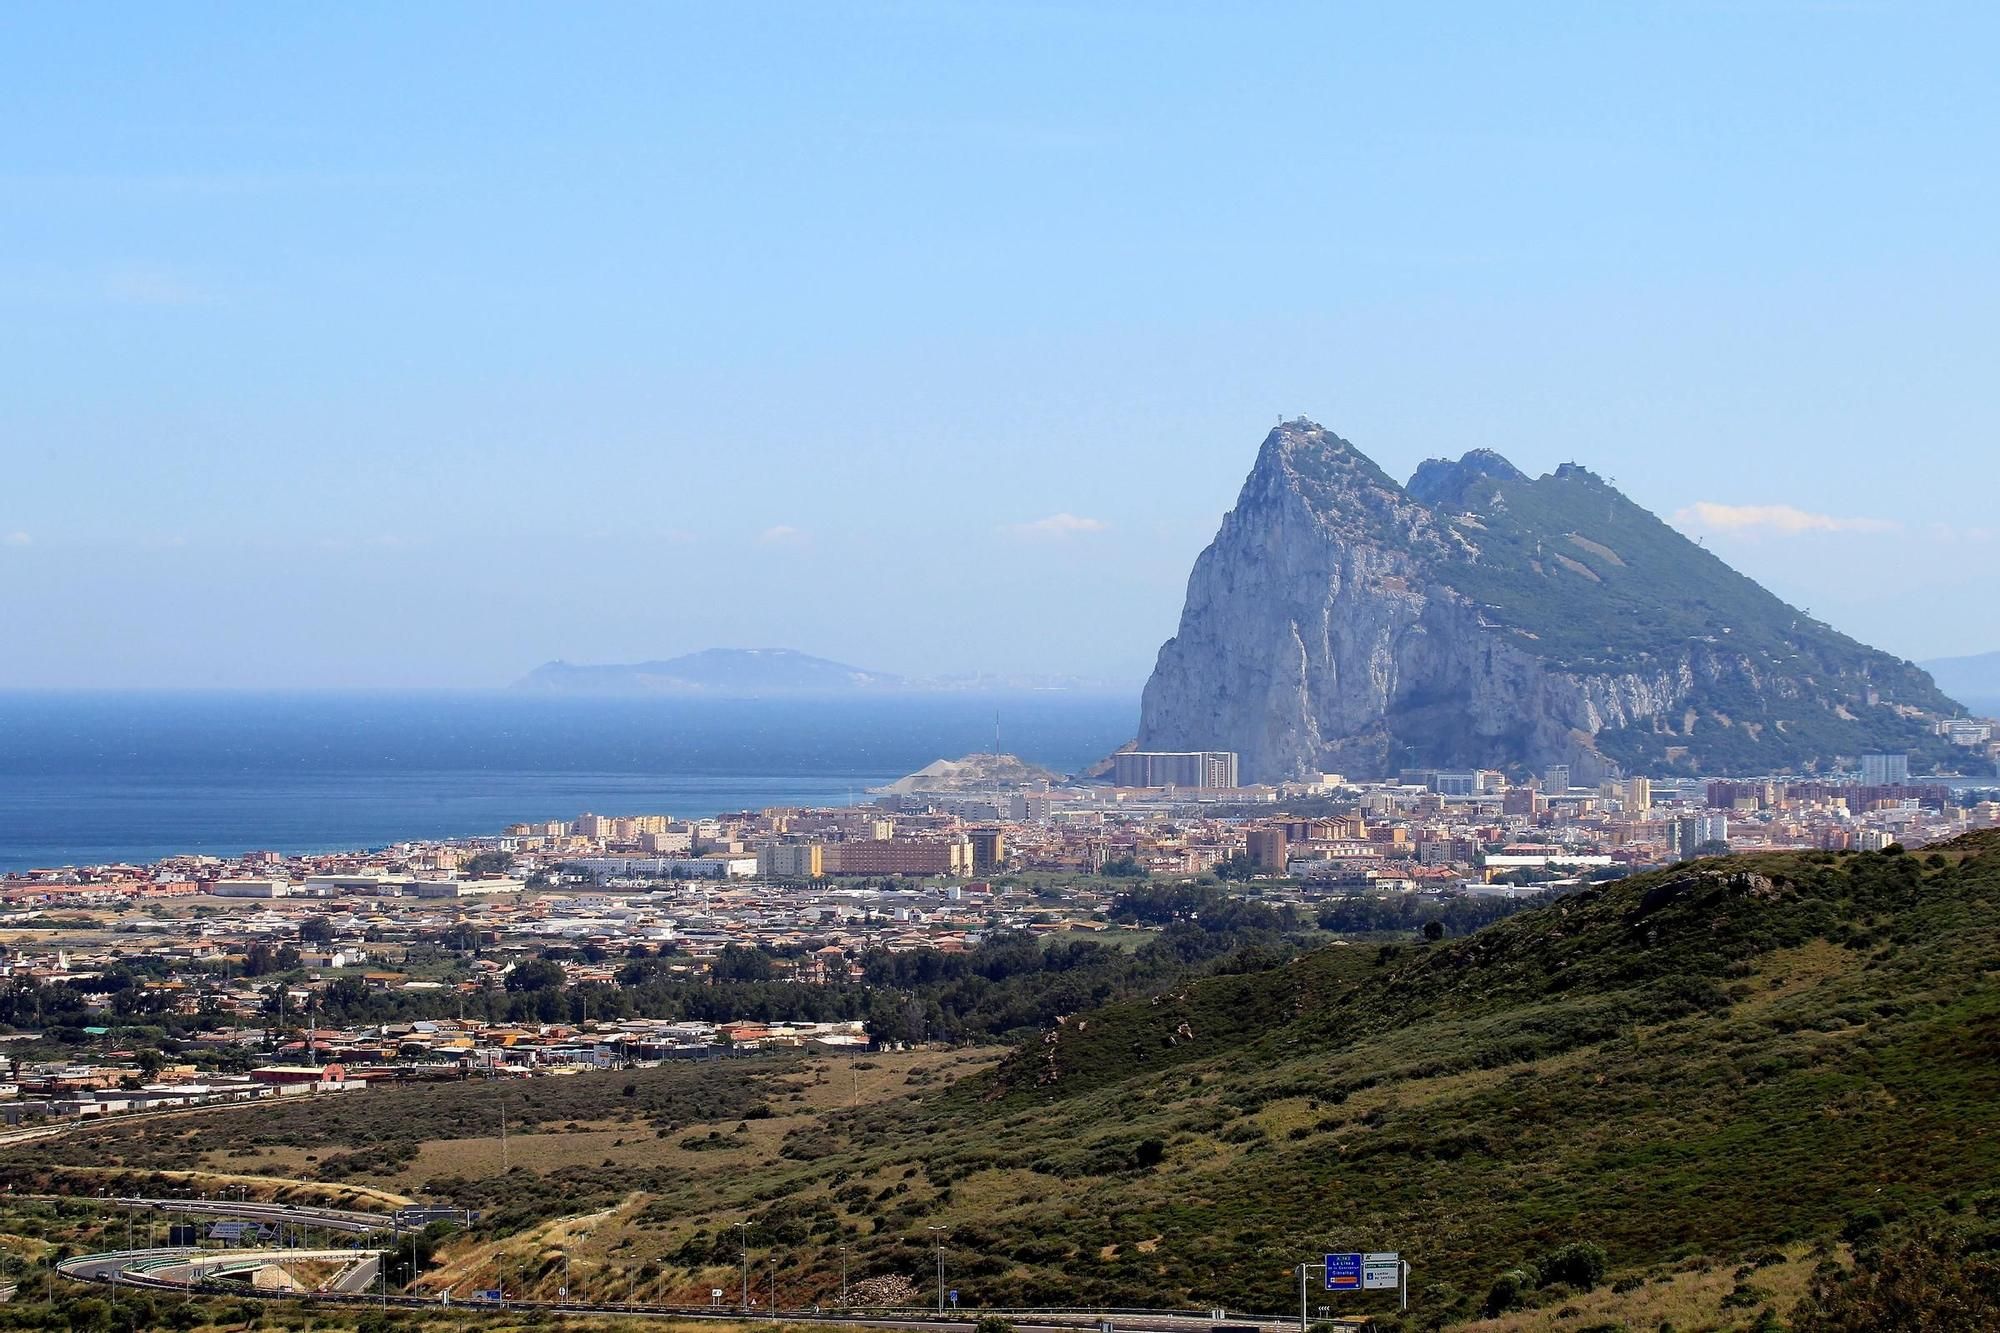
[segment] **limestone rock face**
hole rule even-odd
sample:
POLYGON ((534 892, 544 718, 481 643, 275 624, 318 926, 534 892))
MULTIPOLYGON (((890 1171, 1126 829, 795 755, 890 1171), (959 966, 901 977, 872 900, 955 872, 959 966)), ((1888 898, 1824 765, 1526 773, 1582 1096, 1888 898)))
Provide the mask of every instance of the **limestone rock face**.
POLYGON ((1163 645, 1142 699, 1140 749, 1234 749, 1244 781, 1276 781, 1325 770, 1376 778, 1406 767, 1534 769, 1565 761, 1587 782, 1612 769, 1771 772, 1831 765, 1875 747, 1928 751, 1928 719, 1951 707, 1922 672, 1807 619, 1574 464, 1533 481, 1490 450, 1424 464, 1407 490, 1324 427, 1302 420, 1282 424, 1265 440, 1235 506, 1192 570, 1178 633, 1163 645))

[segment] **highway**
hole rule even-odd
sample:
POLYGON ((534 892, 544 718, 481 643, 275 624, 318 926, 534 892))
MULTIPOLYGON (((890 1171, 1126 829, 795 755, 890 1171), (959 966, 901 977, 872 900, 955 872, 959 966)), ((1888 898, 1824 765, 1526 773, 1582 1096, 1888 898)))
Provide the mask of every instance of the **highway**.
MULTIPOLYGON (((355 1248, 313 1249, 268 1246, 252 1249, 200 1249, 182 1247, 108 1252, 74 1257, 57 1264, 59 1273, 76 1280, 182 1291, 227 1289, 233 1295, 319 1301, 376 1302, 401 1308, 437 1309, 448 1303, 438 1297, 370 1294, 383 1250, 358 1254, 355 1248), (259 1290, 247 1285, 217 1288, 218 1278, 247 1275, 265 1265, 299 1261, 341 1262, 347 1265, 326 1291, 300 1294, 259 1290)), ((1219 1324, 1260 1333, 1287 1333, 1298 1328, 1297 1317, 1229 1315, 1221 1319, 1191 1311, 1061 1309, 956 1311, 943 1315, 921 1310, 826 1311, 815 1309, 743 1312, 739 1309, 611 1302, 509 1301, 505 1308, 724 1322, 800 1322, 934 1333, 971 1333, 977 1319, 990 1313, 1005 1317, 1019 1333, 1075 1333, 1109 1326, 1123 1333, 1206 1333, 1219 1324)), ((317 1228, 357 1235, 392 1230, 392 1217, 337 1209, 219 1200, 120 1198, 107 1204, 164 1213, 224 1217, 291 1229, 317 1228)), ((499 1310, 501 1304, 457 1298, 448 1301, 449 1309, 475 1314, 499 1310)))
POLYGON ((307 1227, 353 1234, 366 1234, 393 1229, 393 1219, 386 1215, 319 1207, 270 1204, 254 1201, 232 1201, 225 1199, 169 1199, 121 1197, 105 1201, 111 1205, 133 1209, 149 1209, 157 1213, 213 1217, 258 1222, 274 1226, 307 1227))
POLYGON ((366 1293, 374 1286, 381 1266, 381 1256, 372 1252, 353 1264, 330 1284, 328 1290, 344 1294, 366 1293))

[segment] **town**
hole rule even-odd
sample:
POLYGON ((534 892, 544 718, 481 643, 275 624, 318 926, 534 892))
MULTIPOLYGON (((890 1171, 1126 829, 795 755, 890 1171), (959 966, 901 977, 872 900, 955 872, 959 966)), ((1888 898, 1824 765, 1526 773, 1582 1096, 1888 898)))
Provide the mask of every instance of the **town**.
POLYGON ((1233 754, 1118 754, 1106 781, 980 785, 990 767, 967 762, 956 785, 921 791, 900 783, 856 807, 757 810, 682 821, 665 814, 598 815, 510 826, 491 835, 335 854, 170 858, 155 864, 36 869, 0 879, 0 953, 9 1077, 0 1086, 0 1121, 18 1127, 254 1098, 360 1092, 385 1081, 530 1076, 796 1048, 851 1052, 925 1039, 926 1032, 874 1022, 859 1003, 840 1013, 716 1012, 719 981, 866 993, 872 960, 920 951, 962 956, 998 938, 1134 939, 1167 923, 1128 906, 1136 885, 1193 885, 1341 935, 1430 922, 1456 901, 1507 905, 1674 861, 1748 850, 1868 851, 1921 845, 2000 824, 1994 790, 1911 779, 1904 755, 1871 755, 1844 780, 1609 777, 1586 788, 1561 766, 1518 782, 1497 771, 1406 770, 1393 781, 1237 785, 1233 754), (1393 904, 1394 914, 1342 912, 1353 903, 1393 904), (655 985, 653 1013, 633 997, 655 985))

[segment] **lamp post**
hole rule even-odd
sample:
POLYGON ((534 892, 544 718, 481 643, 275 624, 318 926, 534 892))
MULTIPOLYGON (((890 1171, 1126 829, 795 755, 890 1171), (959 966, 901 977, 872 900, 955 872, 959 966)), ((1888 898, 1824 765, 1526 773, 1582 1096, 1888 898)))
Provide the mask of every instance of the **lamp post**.
POLYGON ((941 1315, 945 1309, 945 1280, 944 1257, 942 1246, 943 1237, 949 1232, 949 1227, 933 1224, 927 1228, 935 1237, 938 1288, 937 1309, 941 1315))
POLYGON ((742 1269, 742 1309, 746 1314, 749 1309, 749 1288, 747 1236, 748 1221, 740 1221, 733 1224, 739 1230, 739 1243, 741 1247, 742 1269))
POLYGON ((843 1242, 841 1246, 842 1268, 841 1307, 844 1310, 848 1308, 848 1244, 843 1242))

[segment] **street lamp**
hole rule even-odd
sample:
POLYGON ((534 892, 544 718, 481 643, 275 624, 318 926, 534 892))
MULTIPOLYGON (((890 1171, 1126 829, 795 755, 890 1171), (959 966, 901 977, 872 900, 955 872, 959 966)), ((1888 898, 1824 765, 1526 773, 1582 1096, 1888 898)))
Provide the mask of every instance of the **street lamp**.
POLYGON ((739 1231, 739 1243, 741 1247, 742 1267, 742 1309, 746 1314, 749 1309, 749 1286, 747 1236, 747 1229, 750 1224, 746 1221, 740 1221, 733 1224, 739 1231))
POLYGON ((937 1309, 941 1315, 945 1309, 945 1279, 944 1256, 942 1244, 945 1235, 949 1234, 949 1227, 933 1224, 927 1228, 934 1236, 936 1251, 938 1288, 937 1309))

